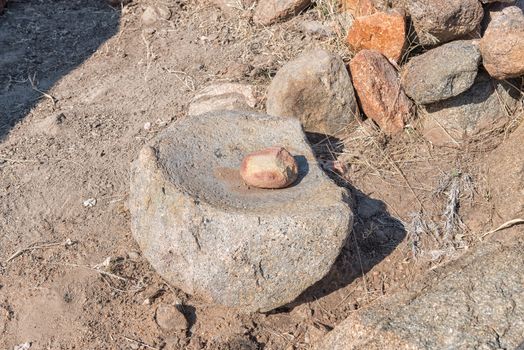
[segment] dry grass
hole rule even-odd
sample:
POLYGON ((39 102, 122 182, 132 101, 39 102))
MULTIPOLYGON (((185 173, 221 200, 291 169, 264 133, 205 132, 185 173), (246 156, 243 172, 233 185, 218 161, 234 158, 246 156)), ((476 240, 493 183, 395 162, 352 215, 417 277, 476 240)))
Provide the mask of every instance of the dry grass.
POLYGON ((406 48, 402 57, 400 61, 401 66, 405 64, 414 56, 420 53, 424 48, 419 44, 416 32, 413 23, 409 20, 407 24, 406 48))

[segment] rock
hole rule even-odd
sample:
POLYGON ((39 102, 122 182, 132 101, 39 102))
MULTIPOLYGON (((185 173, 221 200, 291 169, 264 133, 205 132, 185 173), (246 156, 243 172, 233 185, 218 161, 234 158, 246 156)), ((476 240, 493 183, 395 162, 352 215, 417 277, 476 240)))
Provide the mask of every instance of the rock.
POLYGON ((407 4, 409 0, 381 0, 382 4, 386 4, 386 8, 397 9, 401 9, 407 12, 408 10, 408 6, 407 4))
POLYGON ((480 41, 480 49, 482 56, 484 66, 490 75, 497 79, 506 79, 519 76, 524 75, 524 15, 521 9, 516 6, 506 6, 496 16, 492 16, 483 37, 480 41))
POLYGON ((171 11, 167 6, 163 5, 158 5, 154 6, 148 6, 144 11, 141 18, 143 24, 147 26, 152 25, 161 19, 165 20, 169 20, 171 16, 171 11))
POLYGON ((129 251, 127 254, 128 259, 132 260, 133 261, 138 261, 140 258, 140 253, 136 251, 129 251))
POLYGON ((156 308, 155 318, 156 322, 161 329, 167 332, 185 332, 188 327, 188 323, 186 317, 175 305, 161 304, 156 308))
POLYGON ((292 118, 282 118, 253 113, 223 111, 181 119, 163 132, 141 151, 137 160, 132 163, 129 208, 132 219, 131 228, 144 256, 170 284, 206 302, 237 308, 243 312, 267 311, 288 303, 327 274, 344 244, 352 226, 349 191, 335 185, 318 166, 298 121, 292 118), (238 170, 245 155, 268 145, 279 144, 294 153, 299 169, 299 176, 294 186, 274 191, 246 187, 238 170))
POLYGON ((30 342, 26 342, 14 346, 13 349, 14 350, 29 350, 31 347, 32 343, 30 342))
POLYGON ((217 83, 204 88, 195 95, 189 107, 188 115, 193 116, 219 110, 238 110, 247 111, 252 110, 256 107, 257 100, 254 94, 254 90, 253 86, 239 83, 217 83))
POLYGON ((481 24, 482 33, 483 35, 489 23, 495 18, 499 16, 505 16, 503 11, 506 7, 515 6, 519 8, 524 12, 524 0, 521 0, 516 2, 510 3, 498 2, 493 2, 486 5, 485 14, 483 20, 481 24))
POLYGON ((376 122, 385 133, 390 134, 400 133, 404 129, 404 124, 410 117, 412 112, 413 106, 412 102, 408 99, 400 85, 399 76, 395 69, 383 55, 376 51, 368 50, 361 50, 350 62, 350 68, 353 79, 354 86, 360 101, 361 106, 366 116, 376 122))
POLYGON ((292 117, 300 119, 306 131, 325 134, 334 136, 343 134, 348 125, 355 119, 358 109, 350 77, 342 59, 337 55, 321 49, 317 49, 306 53, 287 63, 279 70, 269 86, 266 105, 268 114, 277 116, 292 117))
POLYGON ((524 250, 524 241, 520 235, 509 242, 484 244, 464 255, 458 260, 439 270, 432 272, 420 282, 413 285, 408 291, 391 296, 382 302, 377 303, 353 313, 325 337, 314 350, 378 350, 386 349, 409 350, 458 349, 519 349, 524 339, 524 260, 521 255, 524 250))
POLYGON ((307 326, 306 331, 304 337, 304 342, 307 344, 313 344, 318 343, 318 341, 322 339, 328 332, 328 331, 324 326, 320 324, 312 323, 307 326))
POLYGON ((350 47, 357 52, 363 49, 374 50, 378 51, 388 58, 396 62, 400 62, 406 43, 406 30, 405 15, 399 12, 393 11, 388 13, 384 12, 378 12, 370 16, 357 17, 348 32, 347 41, 350 47))
POLYGON ((280 21, 286 20, 298 14, 306 8, 311 5, 311 0, 259 0, 254 13, 253 18, 254 23, 265 26, 273 24, 280 21))
POLYGON ((413 99, 417 104, 426 104, 435 102, 455 96, 467 90, 474 82, 480 61, 480 52, 478 47, 474 41, 455 41, 428 51, 411 59, 404 68, 401 77, 401 81, 407 95, 413 99))
POLYGON ((515 2, 515 0, 480 0, 480 2, 484 4, 491 3, 496 3, 494 2, 503 3, 511 3, 511 4, 515 2))
POLYGON ((420 43, 425 46, 431 46, 448 42, 457 39, 464 38, 479 27, 483 17, 483 9, 481 3, 477 0, 408 0, 408 10, 411 16, 415 30, 418 36, 420 43))
MULTIPOLYGON (((254 68, 252 65, 239 62, 231 62, 225 70, 220 72, 226 77, 232 80, 240 80, 246 77, 250 76, 250 74, 254 68)), ((255 100, 253 92, 249 93, 247 90, 246 92, 248 96, 252 96, 251 100, 255 100)), ((255 88, 251 87, 251 92, 255 88)), ((242 86, 247 86, 246 84, 242 86)))
POLYGON ((420 121, 420 130, 423 136, 435 145, 453 147, 460 146, 464 140, 491 129, 502 126, 510 120, 507 116, 508 111, 515 111, 518 105, 519 91, 506 82, 494 81, 485 74, 480 74, 471 88, 458 96, 426 106, 426 112, 420 121))
POLYGON ((245 11, 250 9, 256 2, 255 0, 213 0, 211 2, 221 9, 226 15, 231 17, 237 15, 239 11, 245 11))
POLYGON ((346 11, 352 14, 356 18, 360 16, 366 16, 375 13, 377 9, 375 7, 373 0, 341 0, 341 10, 346 11))
POLYGON ((155 10, 152 6, 148 6, 143 13, 141 17, 142 23, 146 25, 151 25, 155 23, 158 20, 158 16, 155 10))
POLYGON ((292 184, 298 178, 298 167, 296 162, 292 155, 283 147, 270 147, 262 150, 253 152, 247 155, 243 160, 240 167, 240 174, 242 178, 248 185, 260 188, 275 189, 284 188, 292 184))
POLYGON ((320 37, 331 37, 335 35, 335 33, 331 27, 327 25, 325 25, 321 22, 319 21, 315 21, 311 20, 313 21, 306 21, 301 23, 301 28, 303 32, 311 36, 320 37))
POLYGON ((487 155, 486 160, 483 165, 486 169, 486 176, 489 188, 490 199, 490 209, 497 213, 491 220, 493 220, 492 227, 497 227, 510 220, 524 217, 524 175, 524 162, 522 161, 524 152, 524 123, 521 122, 515 131, 508 136, 498 148, 487 155))

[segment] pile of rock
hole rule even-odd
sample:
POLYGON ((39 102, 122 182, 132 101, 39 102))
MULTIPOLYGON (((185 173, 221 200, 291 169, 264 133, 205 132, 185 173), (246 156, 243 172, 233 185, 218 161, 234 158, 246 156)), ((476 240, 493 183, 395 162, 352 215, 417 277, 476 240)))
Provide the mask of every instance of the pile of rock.
MULTIPOLYGON (((133 232, 144 253, 156 270, 175 286, 208 302, 254 311, 267 311, 290 302, 329 271, 351 230, 352 218, 349 193, 332 182, 319 167, 302 131, 334 136, 346 135, 351 124, 363 113, 389 135, 400 134, 409 122, 417 120, 424 135, 435 144, 457 146, 464 138, 503 123, 505 114, 517 105, 518 98, 511 82, 501 81, 524 75, 524 14, 518 6, 505 3, 484 4, 476 0, 417 0, 397 1, 394 9, 378 6, 379 0, 346 0, 343 8, 357 15, 347 37, 347 44, 356 53, 347 66, 339 55, 320 49, 308 51, 283 66, 269 85, 266 104, 267 115, 253 113, 259 101, 252 86, 238 83, 213 84, 197 93, 189 107, 188 117, 176 123, 146 146, 132 166, 130 205, 133 232), (407 23, 411 19, 424 53, 407 58, 407 23), (423 111, 416 120, 416 105, 423 111), (482 31, 480 40, 473 37, 482 31)), ((259 0, 253 17, 256 23, 268 25, 298 13, 310 5, 309 0, 259 0)), ((169 15, 158 8, 149 12, 151 19, 169 15)))
MULTIPOLYGON (((355 17, 346 39, 348 45, 355 55, 349 62, 350 77, 347 73, 343 61, 337 55, 321 50, 307 52, 283 66, 276 75, 268 89, 267 112, 272 115, 294 117, 301 121, 306 131, 337 136, 344 133, 359 114, 357 100, 363 113, 372 120, 388 135, 399 134, 408 122, 412 122, 430 142, 444 146, 457 146, 472 136, 500 126, 507 122, 507 116, 518 107, 520 82, 500 81, 524 76, 524 2, 506 1, 453 0, 449 1, 427 0, 393 1, 393 9, 380 0, 345 0, 342 5, 343 10, 350 11, 355 17), (414 50, 408 46, 407 24, 412 21, 421 54, 411 57, 414 50), (418 118, 415 114, 415 105, 420 106, 418 118)), ((310 3, 302 1, 259 0, 254 22, 266 25, 287 18, 310 3), (260 21, 262 17, 271 19, 260 21)))

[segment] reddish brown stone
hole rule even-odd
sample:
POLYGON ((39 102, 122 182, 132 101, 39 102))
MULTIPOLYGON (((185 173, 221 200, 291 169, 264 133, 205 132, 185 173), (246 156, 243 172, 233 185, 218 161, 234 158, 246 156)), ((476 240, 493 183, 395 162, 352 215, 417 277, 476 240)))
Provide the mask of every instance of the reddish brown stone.
POLYGON ((288 186, 296 180, 298 175, 298 167, 296 162, 292 155, 283 147, 271 147, 251 153, 243 159, 240 170, 240 174, 243 180, 249 185, 261 188, 283 188, 288 186))
POLYGON ((350 61, 350 68, 353 79, 353 83, 361 104, 362 109, 367 117, 375 121, 386 134, 395 134, 402 131, 406 121, 410 118, 413 108, 413 104, 405 94, 400 84, 399 75, 395 69, 383 55, 376 51, 368 50, 362 50, 350 61))
POLYGON ((7 0, 0 0, 0 13, 2 12, 7 2, 7 0))
POLYGON ((406 29, 405 14, 396 11, 388 12, 378 12, 372 15, 360 17, 356 18, 348 33, 347 40, 348 45, 355 51, 359 51, 363 49, 375 50, 378 51, 388 58, 397 62, 401 59, 406 42, 406 29))
POLYGON ((355 17, 364 16, 372 14, 376 12, 376 9, 372 0, 341 0, 341 10, 350 13, 355 17))
POLYGON ((484 66, 490 75, 497 79, 505 79, 524 75, 524 15, 521 9, 516 6, 509 6, 491 14, 491 21, 488 26, 483 37, 480 41, 480 50, 482 57, 484 66))

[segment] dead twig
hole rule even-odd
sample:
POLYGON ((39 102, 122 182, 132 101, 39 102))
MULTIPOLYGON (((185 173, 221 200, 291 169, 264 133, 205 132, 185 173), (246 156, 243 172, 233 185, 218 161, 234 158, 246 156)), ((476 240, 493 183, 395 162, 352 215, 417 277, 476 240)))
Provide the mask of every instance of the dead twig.
POLYGON ((68 263, 63 263, 62 265, 73 267, 82 268, 97 272, 99 274, 115 278, 124 281, 128 281, 128 279, 109 272, 104 271, 98 268, 92 267, 87 265, 83 265, 68 263))
POLYGON ((40 245, 36 245, 34 244, 24 248, 20 249, 11 255, 5 262, 6 265, 16 258, 27 252, 40 249, 45 249, 58 246, 63 246, 67 247, 72 245, 76 243, 76 241, 73 241, 69 239, 64 240, 66 241, 60 242, 47 243, 40 245))
POLYGON ((481 240, 485 237, 496 232, 509 228, 516 225, 523 224, 524 224, 524 219, 519 218, 508 221, 495 229, 485 233, 480 236, 479 239, 481 240))
POLYGON ((39 89, 36 84, 36 73, 35 73, 32 78, 29 74, 28 77, 28 79, 31 85, 32 89, 40 93, 45 97, 51 100, 53 104, 53 106, 55 106, 58 99, 57 99, 53 96, 39 89))
POLYGON ((185 85, 187 89, 191 92, 195 92, 196 90, 195 82, 193 77, 192 77, 188 74, 182 71, 178 71, 169 69, 166 69, 166 71, 172 74, 174 74, 177 79, 185 85), (183 76, 184 78, 180 77, 183 76))
POLYGON ((160 348, 155 347, 148 344, 142 341, 133 339, 125 336, 123 336, 121 337, 128 341, 133 342, 140 345, 150 349, 160 350, 160 348))

